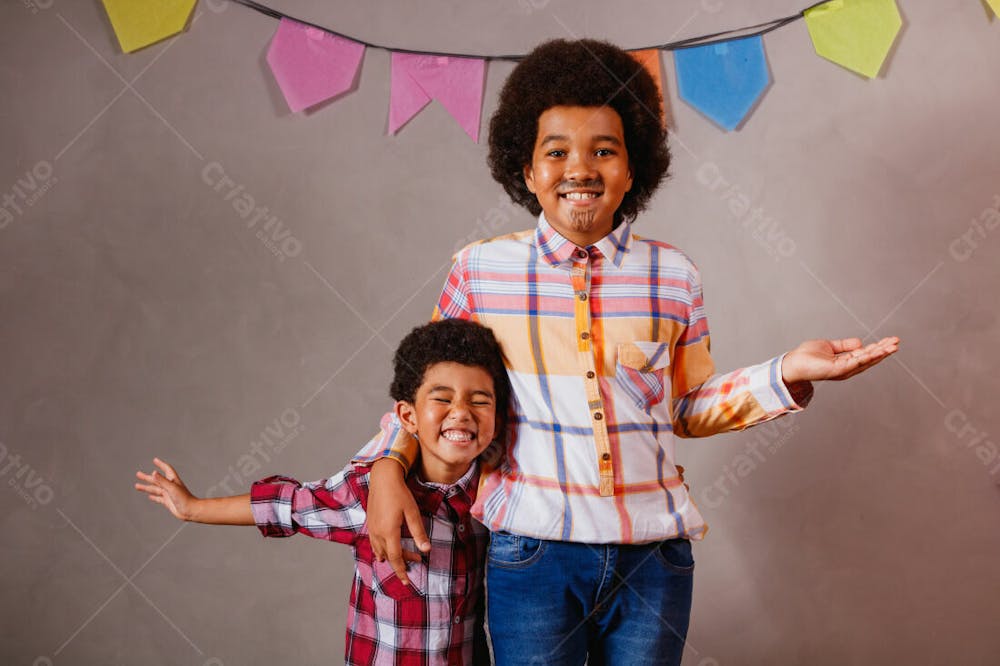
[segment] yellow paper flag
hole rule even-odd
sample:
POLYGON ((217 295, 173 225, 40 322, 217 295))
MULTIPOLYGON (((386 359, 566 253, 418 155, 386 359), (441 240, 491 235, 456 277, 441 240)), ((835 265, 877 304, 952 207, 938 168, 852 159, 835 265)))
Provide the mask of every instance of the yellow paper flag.
POLYGON ((985 0, 990 7, 999 18, 1000 16, 1000 0, 985 0))
POLYGON ((123 51, 127 53, 137 50, 171 36, 183 30, 196 4, 196 0, 103 0, 104 6, 123 51))
POLYGON ((817 54, 847 68, 871 78, 877 76, 902 24, 895 0, 832 0, 805 12, 804 17, 817 54))

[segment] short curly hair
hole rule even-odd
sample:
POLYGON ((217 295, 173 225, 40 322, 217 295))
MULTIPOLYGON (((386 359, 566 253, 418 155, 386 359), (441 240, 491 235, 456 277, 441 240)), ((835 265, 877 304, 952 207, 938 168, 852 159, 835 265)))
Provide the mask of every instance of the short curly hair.
POLYGON ((524 182, 523 167, 532 163, 539 118, 544 111, 555 106, 608 106, 615 110, 622 120, 625 142, 633 177, 633 186, 626 194, 614 217, 616 227, 623 221, 632 221, 645 206, 662 181, 667 177, 670 161, 666 127, 662 120, 662 99, 656 84, 644 66, 625 51, 607 42, 588 39, 570 40, 557 39, 541 43, 516 66, 501 90, 498 107, 490 121, 488 162, 493 178, 501 184, 514 202, 526 208, 537 217, 542 207, 524 182))
POLYGON ((394 357, 394 376, 390 389, 390 395, 394 400, 414 403, 418 389, 423 382, 427 369, 436 363, 451 362, 484 369, 493 379, 497 417, 502 420, 506 416, 510 395, 510 386, 500 346, 490 329, 474 322, 454 319, 445 319, 414 328, 399 344, 394 357))

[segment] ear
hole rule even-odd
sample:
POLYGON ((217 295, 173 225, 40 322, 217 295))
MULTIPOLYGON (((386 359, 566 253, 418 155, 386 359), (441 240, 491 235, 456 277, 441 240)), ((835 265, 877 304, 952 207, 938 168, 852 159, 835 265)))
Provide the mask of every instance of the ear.
POLYGON ((627 174, 627 182, 626 191, 630 191, 633 185, 633 169, 630 161, 627 174))
POLYGON ((398 401, 395 406, 395 412, 405 430, 412 435, 417 434, 416 410, 414 404, 404 401, 398 401))
POLYGON ((531 164, 526 164, 523 168, 523 175, 525 183, 528 189, 532 193, 536 193, 533 175, 533 169, 531 164))

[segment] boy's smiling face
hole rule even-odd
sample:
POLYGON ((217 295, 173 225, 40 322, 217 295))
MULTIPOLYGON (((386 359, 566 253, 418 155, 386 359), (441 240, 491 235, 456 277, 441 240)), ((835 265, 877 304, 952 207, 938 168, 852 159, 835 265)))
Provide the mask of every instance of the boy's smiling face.
POLYGON ((493 440, 496 424, 496 401, 493 379, 484 368, 451 362, 439 362, 427 368, 413 404, 401 400, 395 407, 405 430, 417 436, 420 446, 420 465, 425 480, 438 483, 453 483, 464 475, 472 462, 493 440))
POLYGON ((555 106, 544 111, 538 118, 538 130, 531 164, 524 166, 525 182, 529 190, 536 195, 547 221, 563 236, 580 247, 591 245, 610 233, 614 226, 614 215, 633 182, 621 119, 618 113, 610 107, 555 106))

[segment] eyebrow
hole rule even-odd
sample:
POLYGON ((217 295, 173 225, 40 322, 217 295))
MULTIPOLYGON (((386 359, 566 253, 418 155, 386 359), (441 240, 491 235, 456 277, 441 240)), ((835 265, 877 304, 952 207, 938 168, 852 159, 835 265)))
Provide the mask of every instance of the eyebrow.
MULTIPOLYGON (((617 137, 613 135, 596 135, 591 139, 595 142, 608 142, 618 146, 622 145, 622 141, 617 137)), ((543 146, 548 143, 555 141, 569 141, 569 136, 552 134, 550 135, 546 135, 539 145, 543 146)))
MULTIPOLYGON (((454 388, 449 386, 443 385, 437 385, 432 387, 428 391, 428 393, 432 393, 442 391, 455 392, 454 388)), ((494 397, 493 393, 483 390, 475 390, 471 392, 474 395, 482 395, 490 398, 494 397)))

